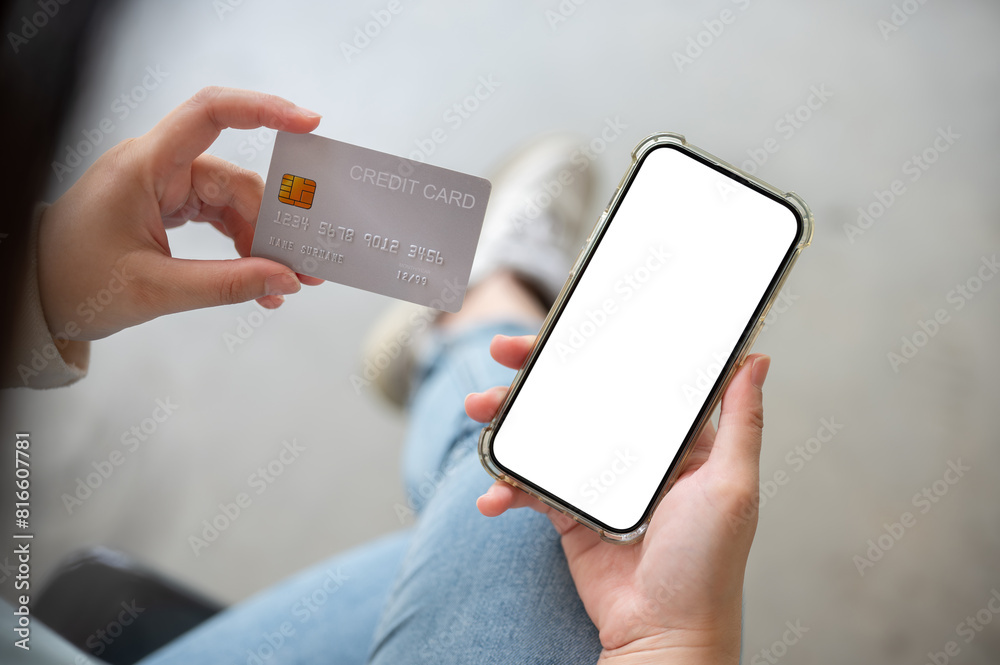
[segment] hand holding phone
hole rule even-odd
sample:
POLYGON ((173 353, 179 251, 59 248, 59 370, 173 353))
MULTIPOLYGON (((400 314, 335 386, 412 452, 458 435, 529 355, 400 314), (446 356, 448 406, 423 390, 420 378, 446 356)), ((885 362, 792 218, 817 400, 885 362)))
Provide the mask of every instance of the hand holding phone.
POLYGON ((490 474, 513 485, 617 543, 630 543, 642 538, 658 502, 677 480, 727 385, 748 353, 770 307, 797 257, 812 237, 812 219, 805 204, 795 194, 786 194, 692 146, 677 134, 657 134, 641 142, 633 154, 633 163, 584 246, 498 412, 480 436, 480 458, 490 474))
MULTIPOLYGON (((761 388, 769 366, 769 358, 752 354, 732 380, 723 396, 719 432, 708 423, 693 446, 683 473, 656 510, 642 541, 629 548, 603 542, 599 533, 501 480, 477 502, 481 512, 492 517, 513 508, 528 507, 548 515, 560 535, 571 574, 587 612, 600 631, 605 663, 640 651, 649 658, 646 662, 676 662, 737 663, 739 659, 743 573, 756 526, 758 472, 762 415, 761 388), (656 661, 657 649, 670 656, 656 661)), ((492 356, 503 365, 519 370, 534 345, 534 337, 497 337, 491 346, 492 356)), ((505 398, 508 387, 500 387, 467 397, 466 412, 481 423, 490 421, 505 398)))

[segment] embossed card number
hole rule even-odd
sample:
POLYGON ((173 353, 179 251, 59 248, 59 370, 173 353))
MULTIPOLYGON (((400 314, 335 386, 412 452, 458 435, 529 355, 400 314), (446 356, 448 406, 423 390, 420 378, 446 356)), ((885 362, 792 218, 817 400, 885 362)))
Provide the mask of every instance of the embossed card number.
POLYGON ((308 275, 451 312, 461 308, 491 188, 488 180, 318 136, 277 133, 251 254, 271 259, 308 275))

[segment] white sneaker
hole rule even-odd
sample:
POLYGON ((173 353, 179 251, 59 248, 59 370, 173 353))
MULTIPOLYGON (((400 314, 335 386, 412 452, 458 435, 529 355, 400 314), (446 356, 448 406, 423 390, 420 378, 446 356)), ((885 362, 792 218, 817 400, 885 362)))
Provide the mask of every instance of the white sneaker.
POLYGON ((594 167, 587 161, 583 168, 570 160, 582 143, 582 139, 573 135, 557 134, 543 137, 513 155, 498 171, 493 181, 493 195, 489 203, 476 257, 470 274, 470 288, 499 269, 508 269, 538 289, 546 305, 550 307, 566 280, 570 269, 594 220, 587 215, 595 182, 594 167))

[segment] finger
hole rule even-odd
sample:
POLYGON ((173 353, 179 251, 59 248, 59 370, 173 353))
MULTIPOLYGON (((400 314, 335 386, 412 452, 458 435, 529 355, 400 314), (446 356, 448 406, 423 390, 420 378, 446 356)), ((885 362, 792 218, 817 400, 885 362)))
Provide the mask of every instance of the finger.
POLYGON ((498 386, 486 391, 482 393, 472 393, 467 396, 465 400, 465 409, 468 416, 474 420, 484 423, 489 422, 495 415, 506 396, 509 388, 505 386, 498 386))
POLYGON ((496 481, 489 489, 486 494, 482 495, 477 501, 477 507, 484 516, 491 517, 499 516, 508 510, 527 507, 542 513, 548 513, 550 509, 533 497, 503 481, 496 481))
POLYGON ((478 509, 484 516, 491 517, 495 517, 502 514, 512 507, 515 499, 515 488, 498 480, 489 489, 486 494, 479 497, 476 503, 478 509))
POLYGON ((322 284, 325 280, 319 278, 301 274, 302 273, 296 273, 299 280, 303 285, 312 286, 316 286, 322 284))
MULTIPOLYGON (((564 536, 580 524, 575 520, 548 506, 537 499, 517 488, 503 481, 496 481, 487 492, 477 500, 477 507, 485 517, 496 517, 509 510, 521 508, 529 508, 535 511, 546 515, 560 536, 564 536)), ((595 533, 583 528, 583 530, 596 537, 595 533)))
POLYGON ((520 369, 532 350, 536 336, 530 335, 512 337, 504 335, 496 335, 491 342, 490 349, 491 356, 499 363, 511 369, 520 369))
MULTIPOLYGON (((149 284, 146 288, 152 292, 144 296, 145 301, 155 302, 157 310, 153 316, 213 306, 231 304, 269 296, 285 295, 297 292, 301 286, 293 271, 275 262, 263 258, 255 257, 226 260, 192 260, 176 259, 158 254, 149 257, 147 265, 142 267, 141 274, 147 275, 149 284)), ((267 304, 281 304, 270 299, 267 304)))
POLYGON ((263 189, 263 182, 257 174, 213 156, 204 155, 196 159, 191 169, 191 185, 185 201, 174 209, 162 211, 164 227, 169 228, 183 224, 187 220, 209 222, 218 230, 234 240, 235 247, 241 256, 248 256, 251 251, 255 225, 263 189))
POLYGON ((264 180, 256 173, 211 155, 201 155, 192 163, 191 174, 192 197, 188 197, 190 202, 173 216, 184 216, 185 211, 189 219, 196 221, 211 221, 221 223, 225 234, 232 238, 240 255, 248 256, 251 250, 254 230, 259 213, 264 187, 264 180), (195 211, 189 210, 199 201, 202 209, 195 211))
POLYGON ((713 446, 716 436, 716 431, 712 423, 709 420, 705 425, 699 435, 685 463, 684 470, 684 474, 689 474, 694 472, 702 466, 710 457, 713 446))
POLYGON ((262 307, 266 309, 274 310, 281 306, 285 301, 284 296, 278 295, 266 296, 256 299, 256 302, 262 307))
POLYGON ((154 164, 170 166, 187 165, 211 146, 224 128, 250 129, 263 126, 278 130, 299 133, 311 132, 319 123, 321 116, 280 97, 252 91, 217 87, 208 87, 201 90, 190 99, 175 109, 151 130, 147 135, 153 147, 154 164))
POLYGON ((763 422, 762 386, 770 365, 770 358, 765 355, 754 354, 748 357, 723 394, 718 431, 713 445, 710 463, 717 464, 729 474, 756 480, 759 471, 759 463, 763 422))
POLYGON ((717 433, 714 424, 709 420, 704 426, 698 438, 696 445, 708 447, 710 449, 714 443, 717 433))

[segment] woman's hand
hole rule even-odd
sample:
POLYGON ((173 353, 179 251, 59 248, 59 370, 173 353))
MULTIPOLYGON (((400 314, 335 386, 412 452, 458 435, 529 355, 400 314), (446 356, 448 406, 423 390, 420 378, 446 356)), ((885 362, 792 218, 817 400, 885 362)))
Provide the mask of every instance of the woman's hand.
POLYGON ((235 89, 205 88, 172 112, 144 136, 122 142, 100 157, 72 187, 44 212, 39 229, 39 285, 43 310, 51 332, 79 341, 97 339, 164 314, 255 299, 267 308, 280 306, 283 295, 298 292, 301 283, 320 284, 322 280, 297 275, 287 267, 263 258, 202 261, 172 259, 166 229, 192 220, 208 222, 232 239, 241 257, 249 256, 264 184, 257 174, 205 153, 224 128, 250 129, 262 126, 300 134, 315 129, 321 117, 279 97, 235 89))
MULTIPOLYGON (((603 648, 602 662, 737 663, 739 659, 743 574, 757 523, 759 459, 763 410, 761 389, 771 361, 767 356, 750 355, 724 394, 718 433, 708 424, 689 457, 685 470, 657 508, 643 540, 635 545, 617 545, 603 542, 596 533, 506 483, 496 482, 477 504, 484 516, 496 516, 511 508, 529 507, 548 515, 561 536, 569 568, 587 612, 599 630, 603 648)), ((527 357, 535 338, 497 336, 491 345, 492 356, 506 367, 519 368, 527 357)), ((481 423, 491 420, 508 392, 506 386, 467 396, 466 412, 481 423)))

